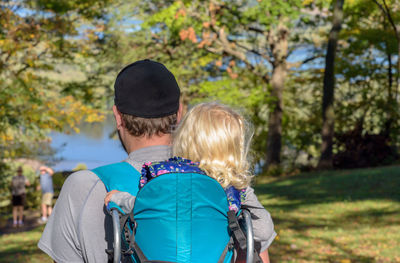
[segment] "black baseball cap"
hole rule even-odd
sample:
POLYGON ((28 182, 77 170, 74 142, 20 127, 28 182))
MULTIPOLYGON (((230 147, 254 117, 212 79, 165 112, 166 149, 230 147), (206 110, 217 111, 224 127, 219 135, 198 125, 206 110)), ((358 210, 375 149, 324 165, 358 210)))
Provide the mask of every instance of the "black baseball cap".
POLYGON ((176 113, 179 108, 180 89, 174 76, 163 64, 150 60, 146 59, 132 63, 121 70, 117 77, 114 85, 115 95, 114 102, 118 110, 122 113, 138 117, 149 118, 158 118, 170 115, 176 113))

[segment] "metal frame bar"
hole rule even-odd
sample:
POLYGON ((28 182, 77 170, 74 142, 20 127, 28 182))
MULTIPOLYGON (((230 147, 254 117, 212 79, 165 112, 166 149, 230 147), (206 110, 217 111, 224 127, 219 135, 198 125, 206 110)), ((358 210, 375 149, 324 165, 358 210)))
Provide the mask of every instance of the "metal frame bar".
POLYGON ((121 234, 120 223, 119 212, 117 209, 113 209, 111 210, 112 214, 113 225, 114 239, 113 248, 114 258, 113 263, 120 263, 121 259, 121 234))
MULTIPOLYGON (((246 263, 253 263, 254 257, 254 238, 253 229, 250 212, 246 210, 242 210, 243 217, 244 221, 244 226, 246 234, 247 244, 246 263)), ((113 226, 114 238, 113 248, 114 256, 113 263, 121 263, 121 235, 120 222, 119 211, 116 209, 111 209, 112 215, 113 226)))
POLYGON ((244 224, 246 233, 247 245, 246 262, 249 263, 253 263, 254 257, 254 238, 253 229, 250 212, 246 210, 242 210, 244 220, 244 224))

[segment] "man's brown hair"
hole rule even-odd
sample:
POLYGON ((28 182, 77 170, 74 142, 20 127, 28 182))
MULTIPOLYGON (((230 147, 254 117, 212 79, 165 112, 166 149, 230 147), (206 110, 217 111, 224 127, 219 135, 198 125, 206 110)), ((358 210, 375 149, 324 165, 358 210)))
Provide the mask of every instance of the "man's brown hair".
POLYGON ((121 113, 123 122, 126 128, 131 135, 137 137, 141 137, 143 136, 150 137, 154 135, 171 134, 177 123, 177 113, 163 117, 157 118, 146 118, 138 117, 131 115, 121 113))

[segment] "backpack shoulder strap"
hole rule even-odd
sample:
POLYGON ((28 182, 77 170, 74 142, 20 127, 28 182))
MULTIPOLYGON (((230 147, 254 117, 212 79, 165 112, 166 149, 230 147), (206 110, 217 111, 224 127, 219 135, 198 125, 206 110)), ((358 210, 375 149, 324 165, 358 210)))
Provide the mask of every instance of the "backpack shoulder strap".
POLYGON ((119 162, 121 163, 116 163, 104 166, 99 167, 92 170, 101 180, 104 184, 107 191, 116 190, 121 191, 128 192, 136 197, 139 187, 140 173, 132 166, 126 162, 119 162))

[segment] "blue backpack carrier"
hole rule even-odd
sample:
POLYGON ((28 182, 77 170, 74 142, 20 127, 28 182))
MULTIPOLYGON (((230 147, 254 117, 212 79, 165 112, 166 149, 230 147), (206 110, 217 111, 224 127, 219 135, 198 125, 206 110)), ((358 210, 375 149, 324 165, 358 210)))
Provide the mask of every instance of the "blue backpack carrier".
POLYGON ((121 262, 163 262, 196 263, 213 262, 224 263, 231 262, 233 254, 234 243, 242 249, 250 251, 247 256, 247 262, 253 262, 253 242, 250 215, 247 211, 241 213, 240 203, 244 196, 244 191, 239 191, 232 187, 224 190, 218 182, 204 173, 194 162, 178 157, 174 157, 167 161, 155 163, 146 163, 140 173, 129 164, 124 162, 100 167, 93 170, 106 186, 107 191, 116 190, 127 192, 136 197, 133 211, 127 215, 117 204, 110 202, 108 208, 113 217, 114 225, 114 248, 108 252, 115 263, 121 262), (242 230, 237 217, 242 213, 247 225, 247 238, 242 230))

